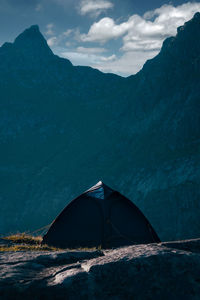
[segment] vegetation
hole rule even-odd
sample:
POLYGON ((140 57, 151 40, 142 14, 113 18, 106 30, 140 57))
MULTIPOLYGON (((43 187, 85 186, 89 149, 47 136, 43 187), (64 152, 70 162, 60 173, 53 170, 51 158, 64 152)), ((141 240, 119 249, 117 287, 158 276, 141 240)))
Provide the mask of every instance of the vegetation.
POLYGON ((40 245, 42 240, 42 237, 40 236, 34 237, 36 236, 29 235, 25 233, 18 233, 20 234, 11 235, 3 238, 6 240, 10 241, 14 243, 21 244, 38 245, 40 245))
POLYGON ((0 251, 60 251, 64 249, 59 249, 54 247, 43 244, 41 244, 42 240, 42 238, 41 236, 37 236, 37 237, 29 235, 25 233, 20 233, 22 234, 17 234, 4 237, 3 238, 5 241, 5 245, 0 245, 0 251), (6 245, 6 242, 10 242, 10 244, 6 245))
POLYGON ((18 251, 61 251, 66 250, 71 251, 75 250, 76 251, 94 251, 98 250, 100 251, 102 249, 101 246, 97 247, 90 248, 84 247, 86 248, 67 249, 55 248, 57 247, 50 246, 46 244, 42 244, 42 236, 35 236, 29 235, 25 233, 18 233, 20 234, 16 234, 8 236, 1 238, 6 241, 5 242, 5 246, 0 244, 0 252, 5 252, 9 251, 13 252, 18 251), (9 243, 7 244, 6 242, 10 242, 10 245, 9 243))
POLYGON ((62 249, 55 248, 47 245, 33 246, 35 245, 27 245, 23 244, 25 245, 18 245, 4 246, 0 246, 0 252, 5 252, 9 251, 13 252, 20 251, 61 251, 62 249))

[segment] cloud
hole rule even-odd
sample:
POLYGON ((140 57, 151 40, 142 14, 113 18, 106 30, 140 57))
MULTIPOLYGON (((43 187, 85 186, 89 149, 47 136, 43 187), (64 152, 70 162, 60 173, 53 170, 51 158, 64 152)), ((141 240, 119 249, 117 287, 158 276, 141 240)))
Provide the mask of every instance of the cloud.
MULTIPOLYGON (((79 28, 69 29, 56 36, 53 32, 49 35, 48 44, 60 55, 68 58, 76 65, 88 65, 99 69, 104 72, 111 72, 126 76, 136 73, 141 69, 146 60, 153 58, 159 51, 165 38, 175 35, 177 28, 193 17, 194 13, 200 10, 200 2, 189 2, 178 6, 168 5, 164 5, 152 11, 148 11, 142 16, 135 14, 131 16, 124 21, 118 22, 112 18, 107 17, 101 18, 98 22, 94 22, 87 33, 80 33, 79 28), (118 39, 120 41, 114 44, 121 44, 120 49, 115 50, 115 55, 113 52, 106 50, 106 46, 101 46, 109 42, 108 46, 110 50, 114 47, 111 41, 118 39), (77 48, 77 41, 79 46, 77 48), (66 45, 68 49, 66 51, 66 45)), ((62 0, 50 0, 52 1, 63 2, 62 0)), ((53 31, 53 26, 46 29, 49 29, 53 31)), ((95 1, 87 1, 87 3, 92 3, 95 1)))
POLYGON ((73 51, 65 51, 61 53, 61 56, 66 58, 70 60, 74 65, 79 65, 86 66, 94 64, 95 65, 100 63, 101 61, 100 57, 97 55, 89 53, 80 53, 75 50, 73 51))
POLYGON ((49 46, 54 48, 55 52, 56 50, 55 46, 58 47, 63 47, 64 45, 68 47, 73 46, 74 46, 74 42, 72 40, 71 36, 73 35, 74 40, 76 37, 76 35, 80 35, 80 34, 79 30, 77 33, 77 29, 67 29, 67 30, 56 35, 54 28, 55 27, 53 23, 50 23, 46 25, 46 32, 44 32, 47 37, 47 42, 49 46))
POLYGON ((132 23, 128 21, 128 22, 121 23, 120 25, 116 25, 113 19, 107 17, 102 19, 98 22, 95 22, 90 28, 88 34, 84 34, 80 35, 80 39, 84 42, 97 42, 104 43, 112 39, 114 39, 118 38, 124 34, 132 27, 132 23))
POLYGON ((195 13, 200 10, 200 3, 194 2, 189 2, 178 6, 168 5, 164 5, 152 11, 148 11, 142 16, 135 14, 131 16, 124 22, 118 24, 113 18, 103 18, 92 24, 87 34, 80 34, 80 41, 85 42, 104 44, 108 41, 121 38, 122 43, 121 52, 121 56, 105 63, 94 65, 93 66, 105 72, 112 72, 124 75, 128 75, 133 74, 139 71, 147 59, 153 58, 159 51, 165 38, 176 35, 177 27, 184 25, 183 24, 187 21, 192 18, 195 13))
POLYGON ((93 63, 91 66, 98 69, 103 72, 109 73, 113 73, 118 74, 125 77, 134 74, 139 71, 142 67, 145 61, 151 58, 157 54, 157 52, 144 52, 138 51, 136 52, 125 52, 120 58, 116 57, 112 59, 108 60, 101 60, 101 62, 97 64, 93 63))
POLYGON ((102 57, 101 60, 105 62, 108 62, 116 60, 116 58, 117 58, 115 54, 112 55, 107 57, 102 57))
POLYGON ((176 7, 169 5, 164 5, 161 7, 152 11, 145 13, 143 17, 134 14, 131 18, 133 22, 134 26, 131 27, 123 38, 123 44, 122 51, 140 50, 147 51, 147 50, 152 51, 158 50, 161 48, 163 40, 167 37, 176 35, 177 27, 182 25, 187 21, 193 17, 194 13, 200 10, 200 3, 191 3, 189 2, 176 7))
POLYGON ((63 36, 68 37, 73 33, 73 29, 70 29, 66 30, 64 33, 63 31, 63 36))
POLYGON ((58 41, 57 37, 54 36, 54 37, 49 38, 47 41, 48 45, 51 47, 55 46, 56 44, 57 46, 58 41))
POLYGON ((113 61, 116 59, 116 55, 112 54, 114 55, 106 56, 101 54, 107 51, 107 49, 103 48, 91 48, 77 47, 76 49, 72 50, 63 51, 61 54, 61 56, 71 60, 74 65, 77 65, 88 66, 88 65, 93 66, 96 68, 97 68, 103 64, 101 63, 105 63, 113 61))
POLYGON ((77 47, 77 52, 82 53, 88 53, 86 54, 90 53, 93 54, 102 53, 108 51, 104 48, 100 48, 96 47, 92 48, 82 47, 77 47))
POLYGON ((113 8, 113 6, 114 6, 112 2, 105 0, 82 0, 78 9, 79 13, 82 15, 84 15, 89 14, 94 16, 98 16, 103 12, 104 12, 109 9, 113 8))
POLYGON ((123 40, 124 44, 123 50, 130 50, 133 46, 133 49, 137 48, 140 49, 141 41, 146 43, 150 42, 151 46, 150 45, 151 50, 154 43, 156 48, 160 47, 163 40, 165 37, 176 34, 176 28, 181 25, 192 17, 194 13, 200 10, 200 3, 192 3, 188 2, 188 3, 175 7, 171 5, 164 5, 161 7, 152 11, 145 13, 142 17, 136 14, 131 16, 127 21, 120 24, 116 24, 112 18, 103 18, 91 26, 87 34, 81 34, 80 37, 83 42, 97 42, 104 43, 110 40, 125 36, 123 40))
POLYGON ((50 23, 46 25, 47 31, 46 30, 45 34, 50 36, 53 35, 54 35, 54 33, 53 29, 54 25, 53 23, 50 23))

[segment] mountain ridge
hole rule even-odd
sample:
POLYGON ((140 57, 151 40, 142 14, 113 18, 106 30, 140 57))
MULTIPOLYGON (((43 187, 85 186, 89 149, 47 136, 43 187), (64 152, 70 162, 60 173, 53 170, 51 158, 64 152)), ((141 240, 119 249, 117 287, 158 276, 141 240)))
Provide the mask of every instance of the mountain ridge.
MULTIPOLYGON (((170 55, 159 55, 147 62, 140 72, 127 78, 101 72, 87 67, 75 67, 65 59, 50 54, 50 60, 42 59, 43 56, 33 57, 28 51, 23 55, 9 45, 8 50, 0 48, 0 89, 1 93, 0 130, 0 158, 1 198, 0 227, 2 232, 31 230, 49 223, 69 201, 100 179, 132 200, 146 215, 162 240, 199 237, 199 202, 200 190, 199 186, 200 174, 199 162, 200 137, 198 128, 200 128, 199 108, 200 87, 199 77, 200 63, 199 59, 200 47, 196 37, 200 28, 199 13, 194 18, 177 33, 182 36, 182 44, 178 44, 176 49, 172 48, 176 60, 170 55), (188 27, 196 33, 190 36, 195 47, 188 47, 188 36, 183 34, 188 27), (192 60, 179 63, 179 56, 184 55, 192 60)), ((171 42, 167 40, 163 45, 168 49, 171 42)))
MULTIPOLYGON (((200 24, 200 13, 198 12, 197 12, 192 19, 186 22, 185 23, 184 25, 177 28, 177 32, 176 36, 170 37, 164 40, 164 41, 159 54, 156 56, 157 58, 158 59, 164 55, 169 55, 176 54, 176 58, 179 58, 181 53, 174 53, 170 51, 171 49, 174 50, 174 47, 178 47, 180 43, 183 36, 184 39, 184 43, 187 35, 188 43, 184 46, 188 46, 187 47, 187 51, 191 46, 190 41, 191 38, 193 42, 194 40, 193 36, 192 38, 191 36, 193 32, 199 28, 200 24), (190 47, 188 47, 189 46, 190 44, 190 47)), ((148 60, 146 64, 145 62, 143 69, 147 66, 150 62, 155 61, 155 58, 148 60)), ((196 44, 199 51, 199 46, 198 39, 196 39, 196 44)), ((192 49, 193 51, 195 50, 193 49, 192 49)))
MULTIPOLYGON (((15 46, 16 46, 20 48, 20 43, 22 47, 27 47, 26 43, 27 41, 31 42, 31 46, 36 44, 32 42, 35 40, 40 42, 40 45, 36 45, 38 46, 45 52, 46 50, 46 54, 52 55, 53 53, 51 49, 48 45, 44 37, 41 33, 38 24, 33 24, 35 25, 32 25, 17 36, 13 43, 11 43, 5 42, 0 48, 0 49, 4 49, 8 47, 15 46)), ((185 30, 186 30, 190 27, 191 23, 193 28, 194 26, 195 22, 198 27, 200 23, 200 12, 196 12, 191 20, 187 21, 184 25, 177 28, 177 35, 173 37, 170 37, 164 40, 160 53, 153 58, 148 60, 147 61, 139 72, 133 75, 128 76, 128 78, 132 78, 131 77, 136 75, 142 71, 150 62, 155 61, 155 58, 168 51, 169 46, 173 44, 173 42, 177 40, 184 30, 184 36, 185 34, 185 30)), ((69 59, 60 57, 62 59, 66 61, 68 61, 72 64, 69 59)), ((107 74, 111 74, 115 75, 112 73, 104 73, 98 70, 100 73, 107 74)), ((58 56, 54 54, 55 57, 58 57, 58 56)), ((86 67, 88 66, 84 66, 82 67, 86 67)), ((116 75, 120 77, 122 76, 116 75)))

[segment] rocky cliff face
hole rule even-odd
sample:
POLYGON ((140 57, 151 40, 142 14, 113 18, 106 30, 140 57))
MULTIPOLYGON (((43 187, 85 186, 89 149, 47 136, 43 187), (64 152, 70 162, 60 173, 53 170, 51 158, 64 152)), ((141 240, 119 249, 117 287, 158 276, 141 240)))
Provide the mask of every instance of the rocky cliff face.
POLYGON ((200 289, 200 280, 199 276, 200 260, 200 240, 132 246, 112 250, 102 251, 90 251, 82 252, 78 251, 68 252, 51 252, 53 253, 32 252, 0 253, 0 296, 2 300, 17 299, 76 299, 155 299, 199 299, 200 289))
POLYGON ((178 29, 177 36, 166 40, 159 55, 146 63, 139 73, 126 79, 112 74, 104 74, 89 67, 75 67, 67 60, 55 56, 48 47, 37 26, 33 26, 20 35, 13 44, 7 43, 0 48, 0 91, 1 95, 0 106, 0 179, 1 196, 0 225, 0 234, 16 231, 35 229, 50 223, 63 207, 76 196, 92 185, 101 180, 131 199, 144 213, 150 221, 162 240, 197 237, 199 233, 199 222, 200 170, 199 166, 200 146, 200 108, 199 104, 200 92, 199 72, 200 68, 200 43, 198 37, 200 26, 200 15, 198 12, 193 19, 178 29))

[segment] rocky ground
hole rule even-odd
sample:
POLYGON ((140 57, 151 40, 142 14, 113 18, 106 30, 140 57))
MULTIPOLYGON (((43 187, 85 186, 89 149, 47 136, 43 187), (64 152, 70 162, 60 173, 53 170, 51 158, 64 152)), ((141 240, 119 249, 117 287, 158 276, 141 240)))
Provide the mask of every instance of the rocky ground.
POLYGON ((110 250, 88 251, 35 252, 0 252, 0 299, 32 299, 36 300, 41 299, 130 299, 200 299, 200 239, 183 241, 144 245, 137 245, 110 250))

